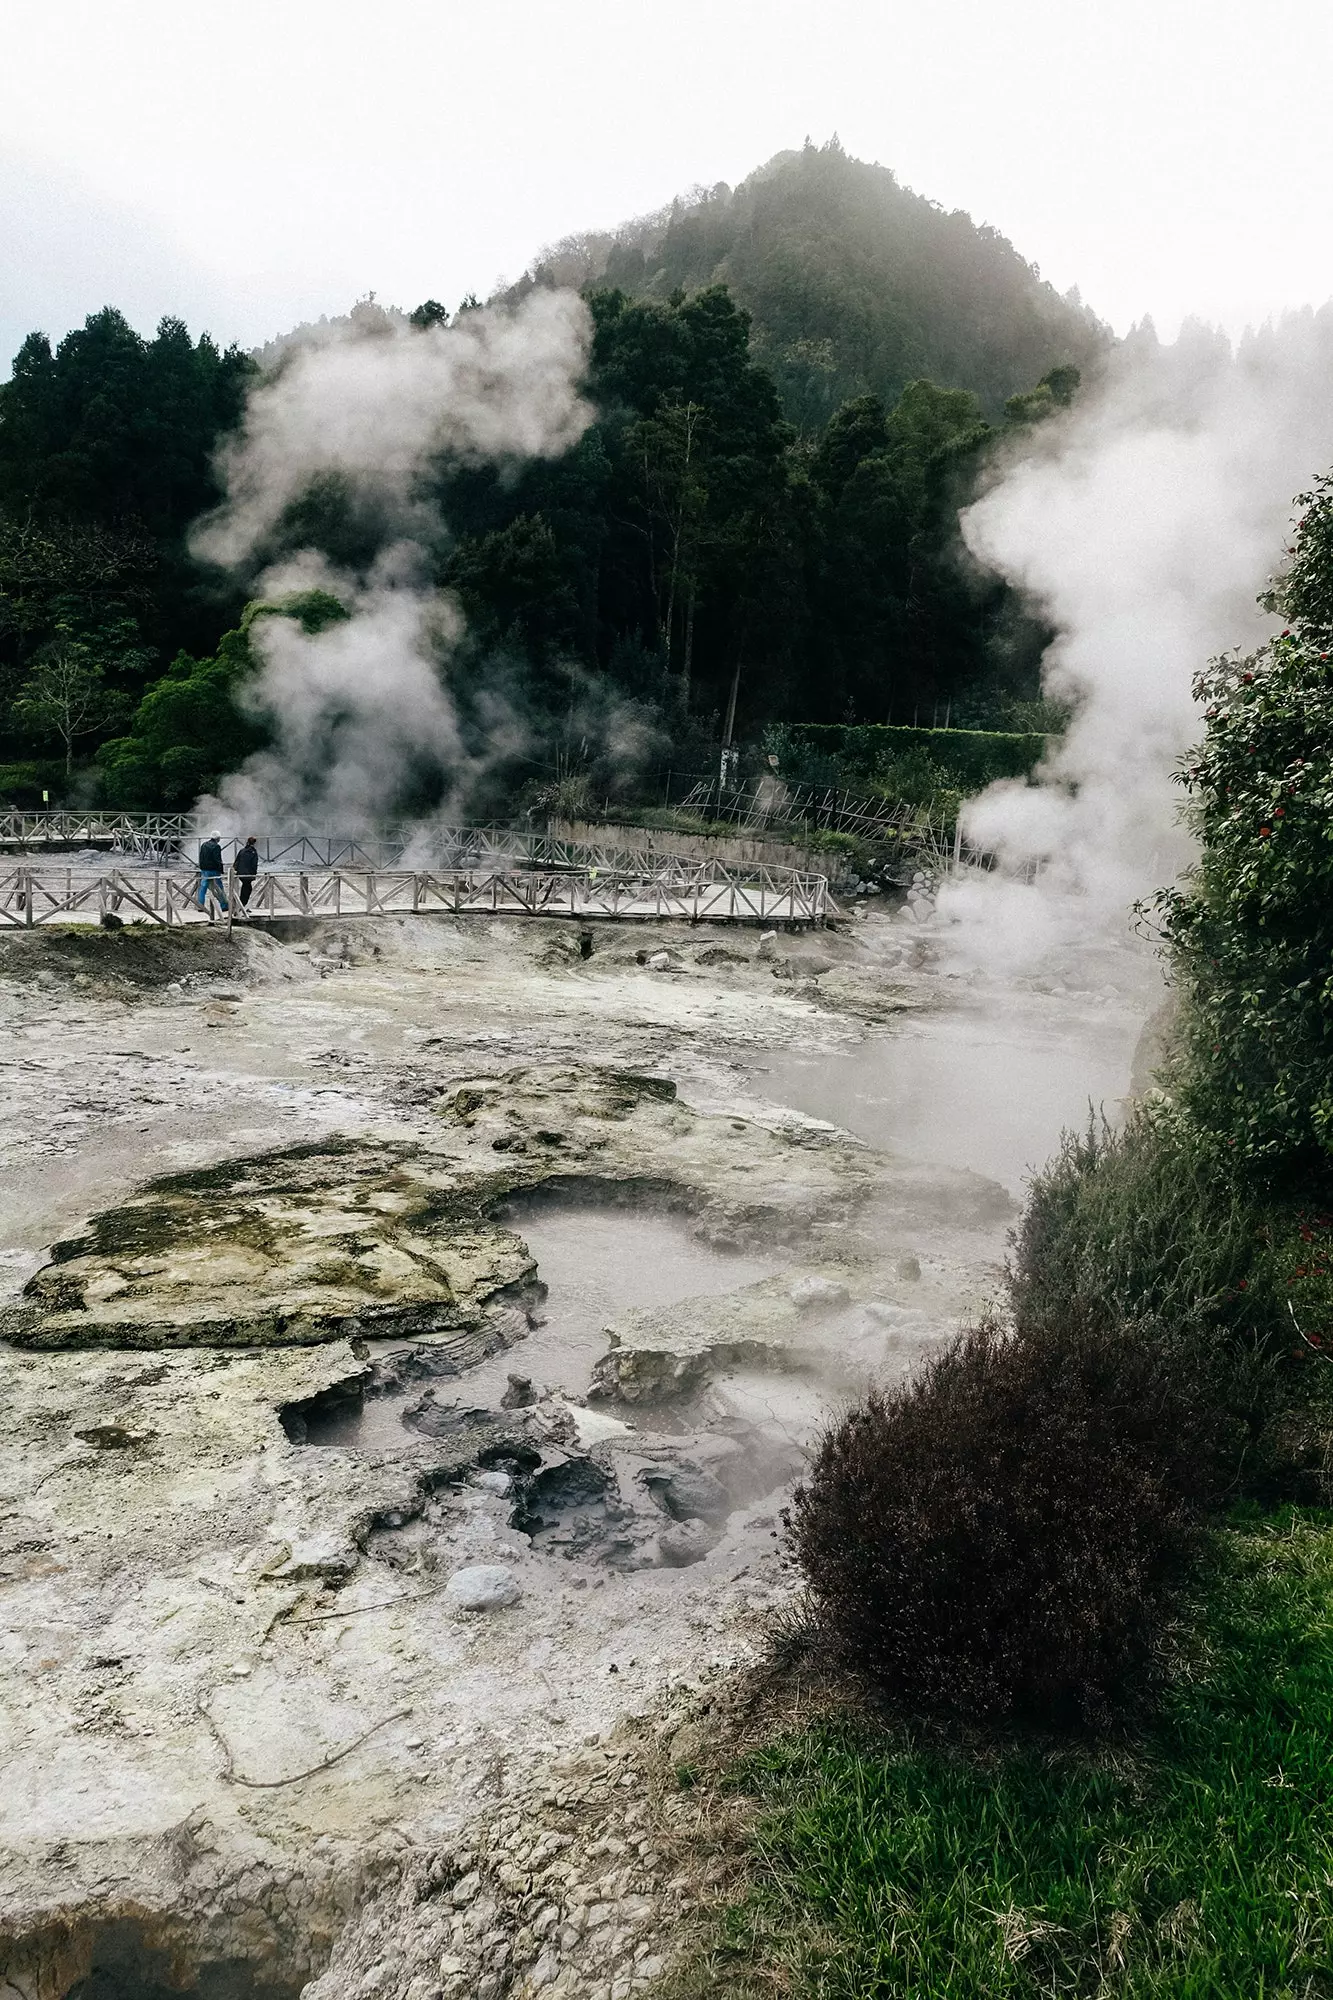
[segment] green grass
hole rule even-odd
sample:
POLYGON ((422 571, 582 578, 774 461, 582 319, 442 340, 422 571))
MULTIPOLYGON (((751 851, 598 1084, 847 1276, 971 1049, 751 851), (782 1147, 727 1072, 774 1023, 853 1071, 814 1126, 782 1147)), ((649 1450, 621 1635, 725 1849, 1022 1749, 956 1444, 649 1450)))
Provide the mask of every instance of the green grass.
POLYGON ((709 1991, 797 1993, 827 2000, 1000 2000, 1000 1996, 1129 1996, 1141 2000, 1317 2000, 1333 1995, 1333 1515, 1290 1511, 1237 1523, 1224 1534, 1193 1661, 1149 1732, 1113 1748, 1053 1751, 1012 1744, 964 1753, 907 1734, 825 1724, 748 1758, 739 1782, 757 1800, 749 1894, 725 1916, 709 1991))

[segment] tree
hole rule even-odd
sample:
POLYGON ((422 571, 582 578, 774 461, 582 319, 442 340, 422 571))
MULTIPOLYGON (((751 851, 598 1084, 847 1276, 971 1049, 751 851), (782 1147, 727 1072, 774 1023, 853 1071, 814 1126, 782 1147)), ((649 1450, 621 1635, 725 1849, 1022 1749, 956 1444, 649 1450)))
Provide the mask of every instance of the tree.
POLYGON ((106 686, 103 670, 91 657, 88 647, 77 639, 67 637, 44 650, 13 704, 20 719, 33 728, 58 734, 64 746, 66 778, 71 776, 75 741, 106 727, 124 710, 123 698, 106 686))
MULTIPOLYGON (((780 153, 736 188, 699 189, 671 207, 587 242, 594 283, 619 287, 637 302, 721 284, 752 320, 752 353, 775 385, 785 415, 805 437, 817 438, 844 401, 873 393, 890 407, 909 381, 925 377, 975 394, 992 420, 998 419, 1006 398, 1027 388, 1055 363, 1085 367, 1111 345, 1111 333, 1073 295, 1062 297, 1002 235, 903 187, 890 169, 851 158, 837 145, 780 153)), ((538 282, 591 282, 560 244, 530 274, 538 282)))
POLYGON ((687 699, 691 675, 695 609, 700 576, 700 561, 707 533, 707 412, 696 402, 669 403, 634 427, 626 440, 627 453, 642 471, 642 494, 635 497, 642 511, 650 584, 657 611, 657 626, 668 673, 674 668, 678 625, 683 625, 680 672, 687 699))
POLYGON ((205 651, 241 608, 229 586, 204 580, 189 558, 184 539, 191 521, 220 497, 213 465, 219 437, 238 422, 255 365, 235 348, 222 352, 207 335, 195 342, 180 319, 165 317, 151 340, 145 340, 114 310, 106 307, 52 348, 45 334, 30 334, 15 359, 12 378, 0 386, 0 694, 13 692, 34 669, 37 655, 68 627, 89 640, 113 684, 120 677, 128 694, 137 696, 153 656, 168 657, 182 645, 205 651), (133 619, 137 638, 112 661, 101 657, 97 633, 133 619))
POLYGON ((1180 1102, 1206 1140, 1265 1179, 1302 1183, 1310 1196, 1333 1183, 1333 745, 1333 474, 1305 496, 1287 571, 1270 600, 1289 615, 1289 626, 1248 659, 1225 655, 1198 677, 1195 692, 1206 708, 1203 744, 1180 774, 1200 844, 1199 860, 1185 884, 1158 899, 1184 1005, 1186 1056, 1179 1087, 1180 1102))
POLYGON ((30 334, 15 359, 12 380, 0 386, 0 507, 13 515, 121 527, 135 522, 159 540, 178 538, 194 517, 218 498, 212 461, 219 433, 238 422, 254 365, 235 348, 221 352, 207 335, 194 343, 180 319, 164 317, 152 341, 146 341, 109 306, 67 335, 54 353, 45 334, 30 334))
POLYGON ((162 677, 148 687, 134 714, 130 734, 104 742, 97 756, 109 802, 122 807, 184 807, 264 742, 264 729, 243 710, 243 688, 259 664, 250 638, 258 619, 277 616, 295 618, 307 633, 316 633, 349 616, 339 599, 316 589, 274 602, 255 601, 247 606, 237 627, 223 636, 213 657, 197 660, 181 652, 162 677))

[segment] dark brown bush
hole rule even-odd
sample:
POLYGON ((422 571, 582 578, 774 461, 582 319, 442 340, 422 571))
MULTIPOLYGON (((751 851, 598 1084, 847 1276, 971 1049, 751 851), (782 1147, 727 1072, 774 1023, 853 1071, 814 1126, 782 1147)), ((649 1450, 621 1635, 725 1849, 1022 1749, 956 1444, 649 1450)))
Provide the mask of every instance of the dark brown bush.
POLYGON ((789 1543, 809 1587, 818 1629, 845 1661, 906 1707, 991 1717, 1019 1713, 1102 1725, 1143 1684, 1156 1656, 1162 1623, 1199 1543, 1203 1510, 1215 1492, 1222 1442, 1211 1399, 1194 1387, 1189 1372, 1146 1335, 1089 1321, 1055 1339, 1014 1336, 989 1323, 965 1333, 914 1381, 895 1392, 877 1392, 827 1431, 788 1520, 789 1543))

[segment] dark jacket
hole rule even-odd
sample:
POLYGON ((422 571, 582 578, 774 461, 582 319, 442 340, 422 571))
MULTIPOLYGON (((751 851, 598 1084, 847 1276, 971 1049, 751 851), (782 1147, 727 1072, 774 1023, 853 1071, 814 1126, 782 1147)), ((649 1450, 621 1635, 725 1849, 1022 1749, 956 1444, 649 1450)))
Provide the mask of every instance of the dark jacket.
POLYGON ((257 846, 245 845, 238 850, 234 865, 237 876, 243 878, 252 878, 257 876, 259 864, 257 846))
POLYGON ((221 874, 224 867, 221 846, 216 840, 206 839, 201 843, 199 851, 199 869, 202 874, 221 874))

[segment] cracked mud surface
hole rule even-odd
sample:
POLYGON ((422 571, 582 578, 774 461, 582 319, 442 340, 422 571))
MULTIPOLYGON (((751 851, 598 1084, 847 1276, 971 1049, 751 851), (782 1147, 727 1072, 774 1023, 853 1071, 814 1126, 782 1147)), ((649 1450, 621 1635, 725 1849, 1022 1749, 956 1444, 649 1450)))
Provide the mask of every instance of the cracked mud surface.
MULTIPOLYGON (((35 2000, 157 1990, 312 1996, 620 1995, 649 1988, 692 1891, 653 1769, 712 1681, 754 1653, 765 1614, 790 1592, 776 1556, 777 1511, 828 1402, 906 1366, 993 1288, 1012 1196, 966 1167, 891 1156, 766 1096, 763 1071, 787 1060, 832 1061, 940 1006, 940 980, 882 924, 759 945, 754 932, 593 925, 591 958, 562 924, 386 920, 263 934, 0 940, 0 1184, 3 1188, 0 1503, 0 1991, 35 2000), (459 1568, 512 1574, 521 1601, 491 1613, 458 1613, 444 1586, 459 1568), (640 1291, 617 1271, 680 1257, 687 1277, 640 1291), (583 1319, 568 1314, 583 1249, 591 1278, 583 1319), (691 1242, 710 1281, 685 1295, 691 1242)), ((1113 1025, 1132 1043, 1137 1000, 1121 996, 1113 1025)))

